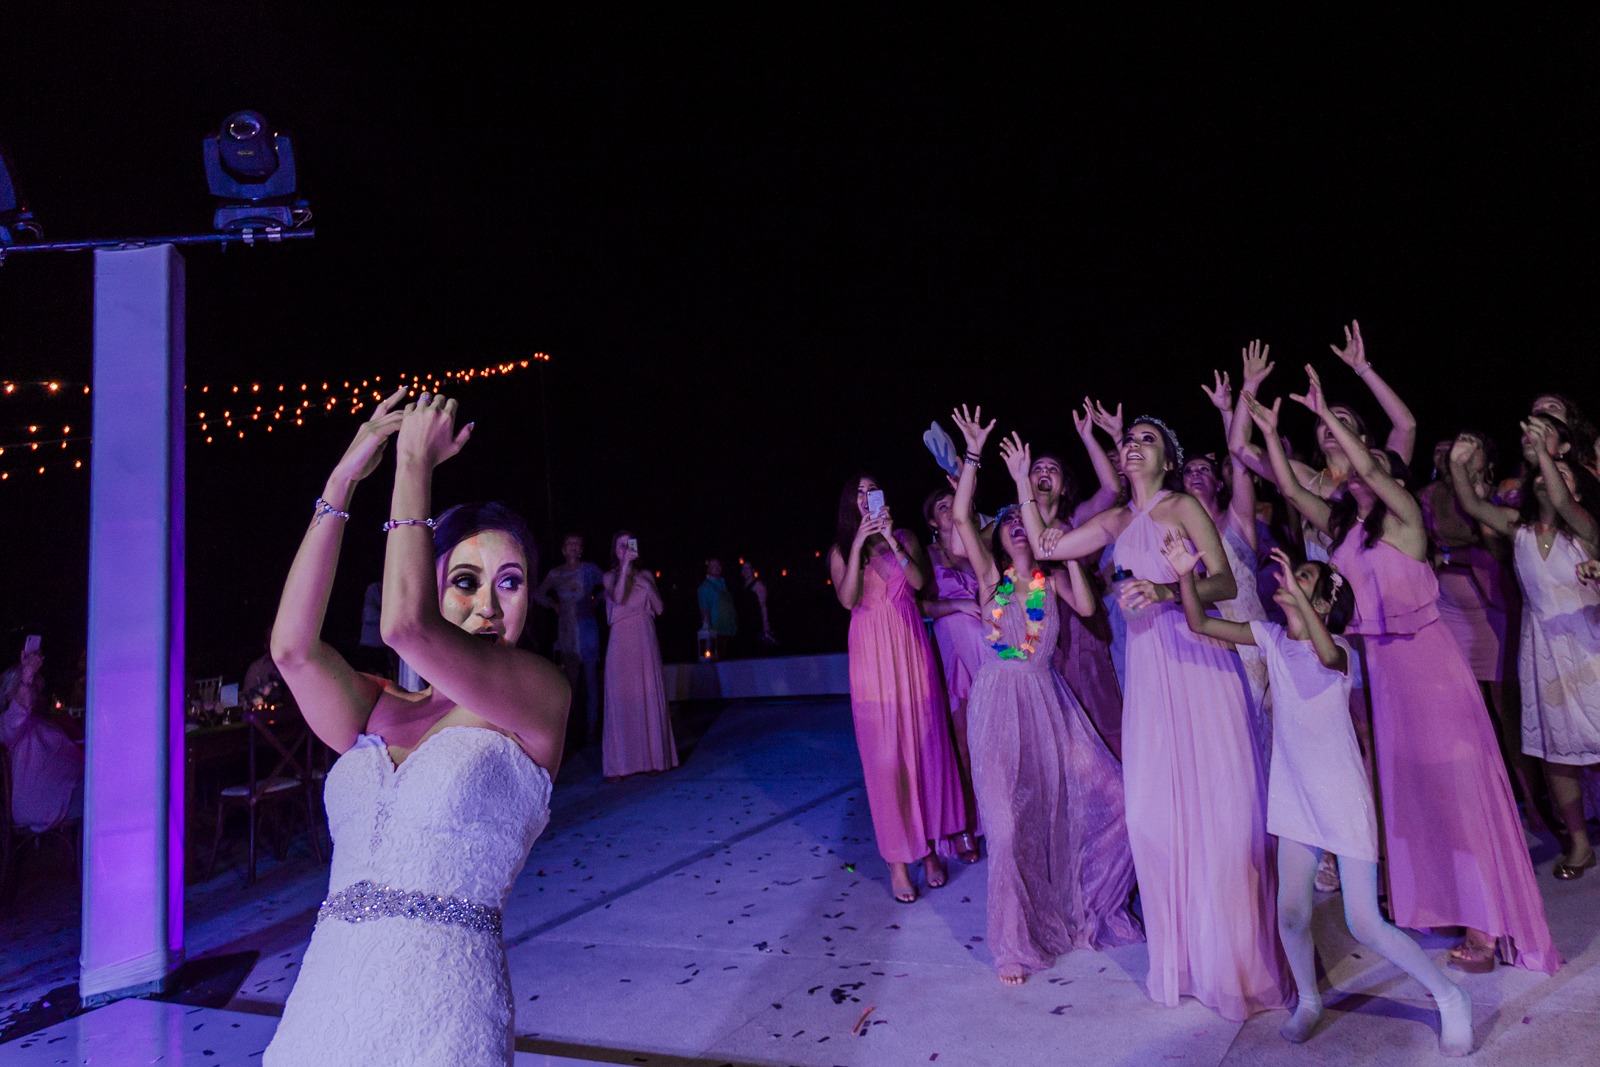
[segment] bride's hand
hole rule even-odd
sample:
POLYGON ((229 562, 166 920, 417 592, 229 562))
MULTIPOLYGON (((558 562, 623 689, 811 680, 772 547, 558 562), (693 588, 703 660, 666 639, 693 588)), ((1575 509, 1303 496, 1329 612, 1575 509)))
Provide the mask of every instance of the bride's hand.
POLYGON ((455 428, 457 401, 452 398, 422 393, 413 409, 409 407, 399 428, 397 451, 400 459, 422 462, 430 470, 459 452, 471 435, 474 424, 470 423, 457 432, 455 428))
POLYGON ((389 438, 399 429, 405 416, 405 411, 396 411, 395 407, 408 391, 402 388, 377 404, 370 418, 361 425, 347 450, 336 465, 334 473, 352 482, 363 480, 374 472, 383 457, 389 438))

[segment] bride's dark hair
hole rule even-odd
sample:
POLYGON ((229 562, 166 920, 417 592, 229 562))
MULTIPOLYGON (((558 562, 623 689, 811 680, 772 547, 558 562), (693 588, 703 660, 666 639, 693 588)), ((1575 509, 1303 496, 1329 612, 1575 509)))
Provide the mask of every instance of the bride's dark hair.
POLYGON ((433 552, 436 561, 446 556, 456 545, 481 532, 490 531, 504 532, 519 544, 525 558, 527 577, 531 580, 538 567, 537 549, 527 524, 517 513, 502 503, 494 502, 458 504, 444 511, 435 521, 433 529, 433 552))

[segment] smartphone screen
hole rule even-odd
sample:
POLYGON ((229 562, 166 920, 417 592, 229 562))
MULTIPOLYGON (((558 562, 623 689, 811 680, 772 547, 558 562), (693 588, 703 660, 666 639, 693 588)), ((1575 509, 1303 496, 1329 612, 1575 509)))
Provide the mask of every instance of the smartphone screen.
POLYGON ((882 512, 885 505, 884 493, 880 490, 870 490, 867 496, 867 510, 869 515, 876 515, 882 512))
POLYGON ((637 553, 638 549, 638 543, 636 538, 629 538, 627 544, 630 551, 637 553))
POLYGON ((34 653, 38 652, 41 646, 41 635, 33 634, 26 637, 24 652, 29 653, 34 653))

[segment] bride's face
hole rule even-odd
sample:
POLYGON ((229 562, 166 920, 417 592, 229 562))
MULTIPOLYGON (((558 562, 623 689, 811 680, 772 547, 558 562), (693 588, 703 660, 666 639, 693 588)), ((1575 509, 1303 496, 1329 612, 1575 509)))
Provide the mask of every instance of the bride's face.
POLYGON ((440 611, 447 620, 474 635, 500 643, 515 644, 525 624, 528 608, 525 556, 517 540, 502 530, 484 530, 458 543, 446 556, 440 568, 440 611))

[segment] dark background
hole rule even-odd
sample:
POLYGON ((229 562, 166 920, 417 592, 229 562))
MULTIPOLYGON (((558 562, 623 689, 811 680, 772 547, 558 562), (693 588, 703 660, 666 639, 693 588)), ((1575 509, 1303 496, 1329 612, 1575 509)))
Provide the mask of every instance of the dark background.
MULTIPOLYGON (((1514 445, 1515 421, 1535 391, 1553 388, 1600 408, 1595 349, 1595 10, 1591 5, 1432 15, 1339 7, 1254 18, 1127 8, 1122 16, 1005 17, 959 4, 861 5, 441 6, 419 15, 327 3, 8 3, 0 72, 0 136, 49 238, 209 230, 199 142, 231 110, 254 106, 293 137, 318 237, 290 247, 187 251, 189 383, 279 383, 460 368, 550 351, 550 366, 462 388, 458 397, 479 428, 467 452, 440 470, 436 502, 500 497, 528 514, 550 563, 561 531, 581 529, 597 562, 612 529, 630 526, 670 594, 660 630, 668 659, 691 655, 701 560, 752 556, 773 586, 775 625, 791 651, 842 648, 846 622, 822 575, 840 484, 858 468, 877 474, 904 525, 941 477, 918 439, 930 420, 971 399, 1037 442, 1073 445, 1067 409, 1086 392, 1165 416, 1192 447, 1221 444, 1198 384, 1258 336, 1279 361, 1268 395, 1302 387, 1301 362, 1317 360, 1332 391, 1383 427, 1370 396, 1326 348, 1352 316, 1362 321, 1371 359, 1419 413, 1419 472, 1437 439, 1470 424, 1514 445)), ((189 655, 193 673, 239 673, 254 654, 311 503, 355 423, 339 414, 277 433, 189 448, 189 655)), ((81 646, 85 607, 88 476, 69 470, 74 444, 43 477, 10 446, 0 459, 5 641, 42 629, 50 652, 81 646)), ((0 375, 90 381, 91 256, 11 257, 0 270, 0 375)), ((353 643, 362 585, 379 575, 387 471, 359 493, 328 635, 353 643)), ((26 439, 27 424, 88 426, 87 400, 23 390, 0 401, 0 445, 26 439)), ((1297 411, 1288 429, 1304 438, 1311 419, 1297 411)))

